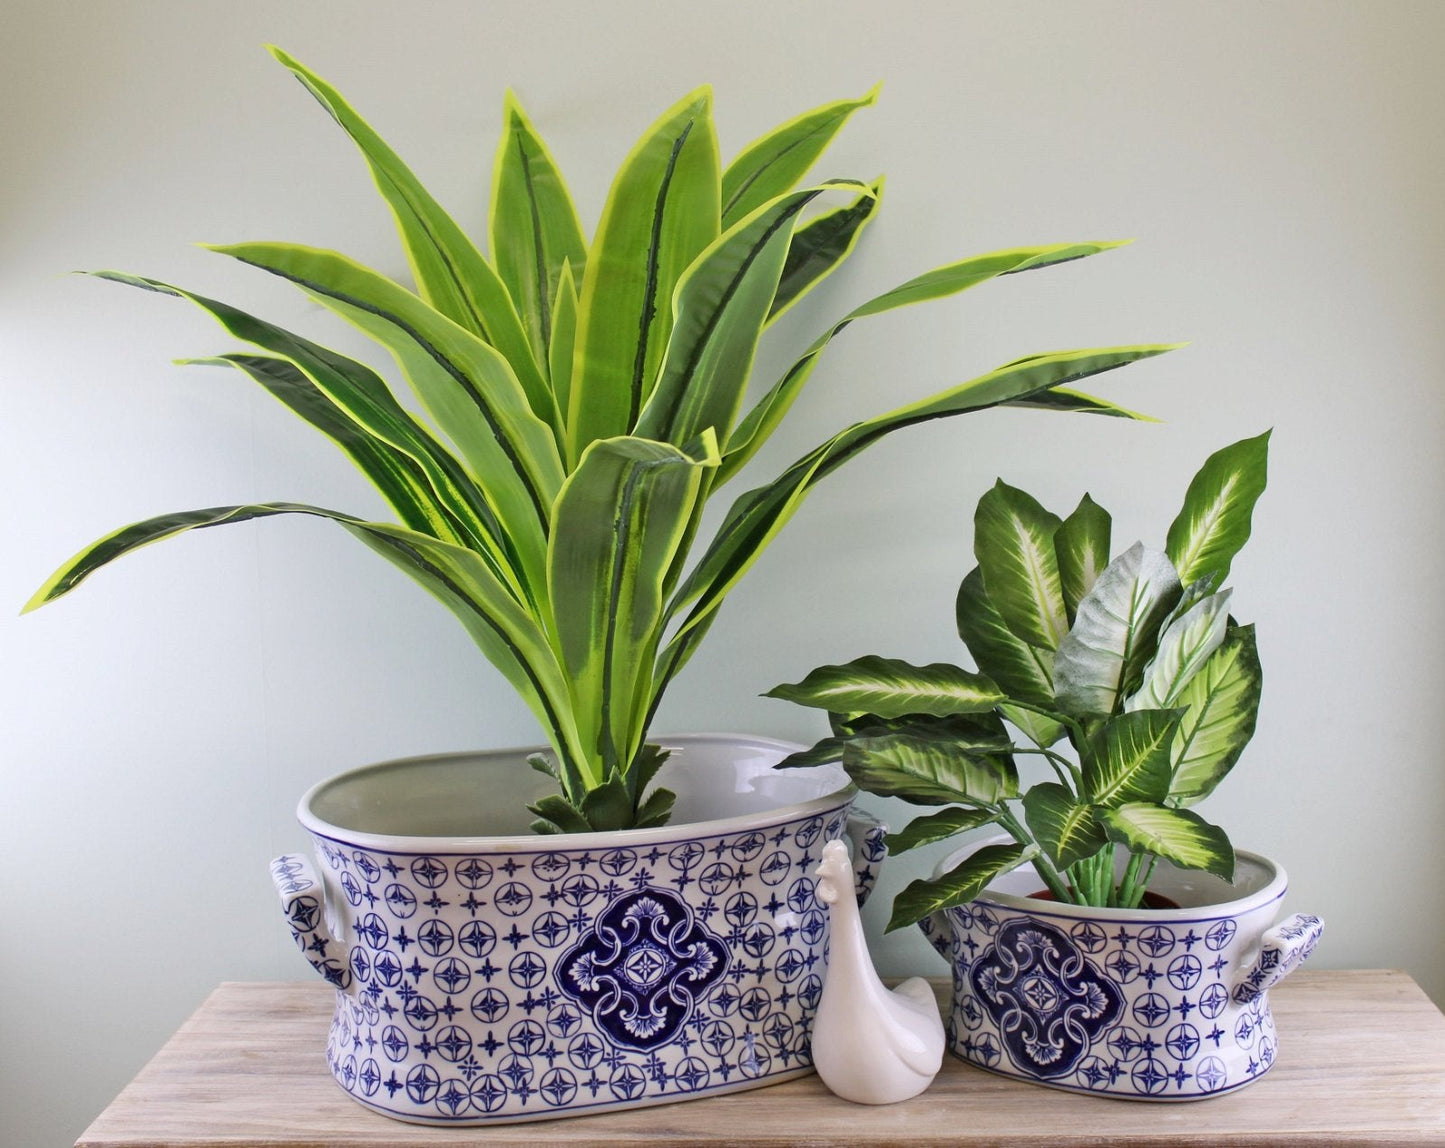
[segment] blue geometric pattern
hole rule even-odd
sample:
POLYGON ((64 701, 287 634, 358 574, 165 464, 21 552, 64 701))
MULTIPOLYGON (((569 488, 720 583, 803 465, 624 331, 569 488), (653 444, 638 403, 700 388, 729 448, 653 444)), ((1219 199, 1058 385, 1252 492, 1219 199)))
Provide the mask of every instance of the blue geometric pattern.
MULTIPOLYGON (((558 964, 558 982, 563 992, 577 1000, 617 1045, 648 1051, 671 1042, 693 1013, 695 1004, 725 975, 731 962, 723 939, 694 921, 684 901, 664 889, 649 889, 620 897, 599 915, 593 928, 558 964)), ((763 955, 744 932, 740 939, 745 951, 763 955)))
MULTIPOLYGON (((828 919, 813 877, 826 841, 845 835, 849 800, 842 797, 832 809, 731 834, 691 837, 684 825, 675 839, 642 846, 583 850, 556 847, 563 839, 540 839, 536 851, 459 854, 370 850, 316 836, 326 895, 301 857, 278 858, 276 876, 288 922, 310 963, 339 988, 326 1054, 334 1078, 359 1102, 390 1115, 439 1124, 481 1124, 669 1101, 789 1078, 811 1070, 809 1038, 827 961, 828 919), (326 925, 326 904, 337 917, 335 940, 326 925)), ((883 853, 882 825, 863 834, 854 874, 863 891, 872 885, 883 853)))
POLYGON ((969 971, 970 982, 1000 1032, 1004 1044, 1014 1062, 1044 1078, 1071 1074, 1091 1045, 1118 1019, 1123 1009, 1123 993, 1060 930, 1045 922, 1020 919, 1006 923, 969 971))
POLYGON ((1062 1088, 1124 1097, 1175 1100, 1212 1096, 1247 1085, 1269 1069, 1277 1056, 1277 1040, 1267 992, 1311 953, 1324 928, 1317 917, 1297 915, 1266 931, 1278 905, 1275 901, 1235 917, 1224 904, 1195 919, 1154 922, 1101 909, 1092 920, 1050 911, 1025 912, 981 899, 919 922, 927 938, 954 968, 954 995, 949 1021, 950 1044, 957 1054, 981 1068, 1062 1088))

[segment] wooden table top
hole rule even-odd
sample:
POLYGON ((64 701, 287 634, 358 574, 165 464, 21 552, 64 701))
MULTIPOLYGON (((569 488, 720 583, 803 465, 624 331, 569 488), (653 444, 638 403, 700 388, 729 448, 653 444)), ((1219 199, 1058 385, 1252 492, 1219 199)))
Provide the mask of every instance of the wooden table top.
POLYGON ((1282 1047, 1275 1067, 1261 1081, 1237 1093, 1194 1103, 1160 1104, 1128 1102, 1052 1090, 987 1074, 949 1056, 930 1090, 898 1106, 866 1107, 839 1100, 813 1076, 757 1090, 611 1114, 478 1129, 405 1125, 366 1110, 335 1086, 326 1069, 323 1048, 332 1008, 333 990, 321 983, 228 983, 220 986, 81 1137, 76 1148, 198 1148, 202 1147, 339 1148, 343 1146, 740 1145, 790 1148, 813 1145, 1034 1145, 1052 1147, 1111 1145, 1445 1145, 1445 1018, 1406 973, 1395 971, 1302 971, 1270 993, 1282 1047))

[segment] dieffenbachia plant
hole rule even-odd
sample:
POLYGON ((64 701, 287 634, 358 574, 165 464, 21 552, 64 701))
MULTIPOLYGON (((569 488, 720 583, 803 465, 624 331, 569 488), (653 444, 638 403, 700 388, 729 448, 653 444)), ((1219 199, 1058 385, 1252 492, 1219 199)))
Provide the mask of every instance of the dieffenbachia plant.
POLYGON ((1138 907, 1158 858, 1232 879, 1235 853, 1225 832, 1188 808, 1209 795, 1234 765, 1254 731, 1262 681, 1253 625, 1241 625, 1228 613, 1232 591, 1223 587, 1233 559, 1250 535, 1253 507, 1266 485, 1268 432, 1217 451, 1194 478, 1162 552, 1137 543, 1109 562, 1111 516, 1087 496, 1062 520, 1024 492, 1000 482, 980 500, 975 517, 975 568, 964 578, 957 599, 957 627, 978 672, 943 663, 921 666, 873 656, 816 669, 800 683, 778 686, 768 695, 830 711, 834 735, 780 763, 789 768, 839 760, 863 790, 942 810, 917 818, 887 840, 891 852, 898 853, 994 823, 1014 838, 1014 844, 985 845, 938 879, 914 881, 895 900, 890 930, 972 899, 999 874, 1030 860, 1053 898, 1083 905, 1138 907), (1054 774, 1023 791, 1015 756, 1042 757, 1054 774), (1055 748, 1066 740, 1074 760, 1055 748))
POLYGON ((1157 344, 1036 354, 842 430, 768 482, 741 495, 693 562, 704 505, 751 460, 788 412, 832 339, 856 320, 961 291, 1000 276, 1054 265, 1118 247, 1110 241, 1005 249, 938 267, 860 305, 829 327, 744 411, 755 350, 764 331, 845 260, 877 211, 883 181, 799 183, 853 112, 874 102, 875 92, 817 107, 768 132, 721 166, 708 87, 689 93, 651 126, 624 160, 589 242, 553 157, 511 93, 493 171, 487 258, 388 146, 330 85, 280 50, 272 50, 357 144, 397 224, 416 290, 335 252, 287 243, 249 242, 211 249, 289 281, 389 351, 426 415, 414 414, 370 367, 222 302, 153 280, 106 271, 100 276, 185 300, 201 308, 251 349, 198 361, 240 370, 336 443, 383 494, 400 521, 389 524, 294 502, 223 506, 150 518, 106 536, 66 563, 32 599, 31 608, 66 593, 100 566, 142 545, 186 531, 278 514, 314 515, 336 522, 440 598, 536 714, 554 753, 534 761, 561 789, 533 806, 540 832, 653 826, 667 819, 674 795, 649 785, 664 756, 646 738, 663 692, 706 635, 722 601, 820 480, 885 434, 914 423, 1002 405, 1138 417, 1069 383, 1171 349, 1157 344))

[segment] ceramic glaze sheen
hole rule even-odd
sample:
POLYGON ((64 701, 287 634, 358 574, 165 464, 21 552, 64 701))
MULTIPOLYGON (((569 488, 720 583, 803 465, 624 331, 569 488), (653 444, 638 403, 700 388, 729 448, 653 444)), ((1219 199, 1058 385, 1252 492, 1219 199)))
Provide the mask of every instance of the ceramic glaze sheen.
POLYGON ((812 875, 824 842, 843 832, 853 837, 856 892, 866 896, 883 852, 881 825, 849 814, 853 791, 836 767, 778 774, 771 767, 796 746, 760 738, 696 735, 659 739, 675 752, 657 779, 679 793, 678 815, 692 821, 653 829, 546 837, 526 834, 523 804, 545 791, 546 780, 523 764, 529 749, 411 759, 352 771, 319 785, 302 799, 298 817, 314 839, 320 877, 299 854, 279 857, 271 867, 290 927, 305 956, 338 990, 326 1057, 334 1078, 355 1100, 388 1116, 419 1123, 462 1125, 529 1120, 658 1104, 775 1083, 812 1071, 810 1028, 822 991, 830 927, 812 875), (522 779, 537 779, 537 795, 518 793, 522 779))
MULTIPOLYGON (((1228 1093, 1259 1079, 1273 1065, 1279 1048, 1267 992, 1310 955, 1324 928, 1318 917, 1296 914, 1275 925, 1287 887, 1284 870, 1264 856, 1239 851, 1233 886, 1209 874, 1159 864, 1150 886, 1180 906, 1165 910, 1093 908, 1032 899, 1039 880, 1030 865, 999 878, 975 901, 934 914, 919 925, 952 966, 954 983, 949 1030, 952 1051, 978 1067, 1062 1089, 1146 1100, 1195 1100, 1228 1093)), ((981 845, 1008 840, 997 837, 952 854, 937 869, 944 873, 981 845)))

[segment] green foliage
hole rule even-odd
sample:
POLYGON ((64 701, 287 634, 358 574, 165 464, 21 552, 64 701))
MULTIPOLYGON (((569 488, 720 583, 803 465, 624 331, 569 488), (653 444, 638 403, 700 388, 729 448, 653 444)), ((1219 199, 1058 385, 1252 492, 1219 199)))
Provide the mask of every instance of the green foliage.
POLYGON ((1186 807, 1208 796, 1233 766, 1255 729, 1262 682, 1253 626, 1239 626, 1228 614, 1231 590, 1215 590, 1249 535, 1253 508, 1266 483, 1268 433, 1216 451, 1191 483, 1165 554, 1136 544, 1107 563, 1111 518, 1088 496, 1062 521, 1023 492, 999 482, 979 503, 975 540, 976 567, 964 578, 957 599, 957 628, 978 669, 974 672, 941 663, 920 668, 875 656, 813 670, 801 683, 776 687, 769 695, 829 710, 834 735, 780 763, 789 768, 839 760, 860 789, 937 808, 888 838, 895 854, 994 823, 1012 835, 1017 845, 986 847, 940 879, 915 881, 897 898, 890 929, 973 898, 996 875, 1028 858, 1054 897, 1084 905, 1138 907, 1157 858, 1231 878, 1235 854, 1226 833, 1186 807), (1036 755, 1047 761, 1055 776, 1021 790, 1015 755, 1036 755), (1074 761, 1051 748, 1066 735, 1074 761), (1181 578, 1174 556, 1185 556, 1191 577, 1181 578), (1010 738, 1005 721, 1025 739, 1010 738))
MULTIPOLYGON (((395 221, 412 280, 404 285, 335 252, 271 241, 212 249, 287 281, 388 351, 415 405, 368 367, 226 304, 147 279, 106 271, 101 276, 194 303, 249 348, 199 361, 232 368, 259 384, 340 448, 388 501, 400 526, 293 503, 233 506, 159 516, 112 533, 67 562, 26 607, 58 598, 103 564, 141 545, 190 530, 284 513, 314 514, 339 523, 450 608, 536 715, 553 750, 540 764, 560 789, 533 806, 539 832, 659 825, 668 816, 673 795, 649 786, 663 757, 646 735, 664 691, 706 634, 723 600, 821 479, 886 434, 916 423, 1003 405, 1143 418, 1069 385, 1171 348, 1145 345, 1034 354, 842 430, 772 479, 737 497, 711 540, 698 540, 705 504, 745 467, 785 417, 833 339, 855 322, 911 304, 944 298, 1001 276, 1072 261, 1120 246, 1102 241, 1015 248, 950 262, 869 299, 826 328, 747 411, 756 348, 773 321, 845 262, 880 207, 883 179, 801 183, 838 131, 878 93, 828 103, 780 124, 722 165, 708 87, 686 94, 645 132, 623 161, 589 240, 557 162, 514 94, 507 92, 495 155, 485 254, 336 89, 282 51, 272 51, 355 143, 395 221)), ((1076 537, 1041 587, 1015 587, 993 548, 981 564, 1002 616, 994 642, 1020 661, 1014 677, 879 664, 868 689, 847 700, 852 768, 907 776, 910 793, 1012 798, 1018 784, 999 712, 1028 722, 1004 700, 1049 701, 1053 651, 1093 571, 1101 520, 1085 506, 1064 527, 1076 537), (891 730, 889 715, 930 713, 929 729, 891 730), (940 771, 940 743, 971 748, 940 771), (901 709, 885 695, 897 687, 914 703, 901 709)), ((1189 794, 1232 761, 1233 745, 1216 718, 1240 690, 1241 668, 1196 702, 1202 717, 1173 732, 1191 764, 1189 794)), ((1193 518, 1180 526, 1180 546, 1212 570, 1238 531, 1240 496, 1212 481, 1212 496, 1231 510, 1225 531, 1193 518)), ((1000 496, 999 532, 1015 531, 1013 562, 1049 557, 1056 520, 1000 496)), ((1058 729, 1039 716, 1034 732, 1058 729)))

